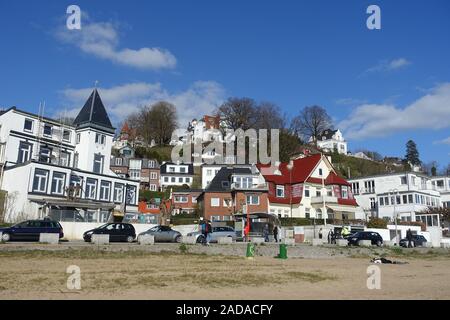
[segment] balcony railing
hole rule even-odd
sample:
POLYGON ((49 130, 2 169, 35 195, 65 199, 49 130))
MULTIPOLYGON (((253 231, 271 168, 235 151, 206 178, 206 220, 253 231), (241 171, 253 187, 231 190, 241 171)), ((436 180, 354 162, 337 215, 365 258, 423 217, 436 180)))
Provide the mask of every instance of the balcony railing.
POLYGON ((312 197, 311 200, 311 204, 324 203, 336 203, 338 202, 338 198, 334 196, 330 196, 326 195, 324 196, 320 196, 312 197))
POLYGON ((256 184, 250 185, 246 185, 234 183, 231 183, 231 188, 232 190, 236 189, 241 190, 267 190, 268 188, 268 183, 264 183, 255 185, 256 184))

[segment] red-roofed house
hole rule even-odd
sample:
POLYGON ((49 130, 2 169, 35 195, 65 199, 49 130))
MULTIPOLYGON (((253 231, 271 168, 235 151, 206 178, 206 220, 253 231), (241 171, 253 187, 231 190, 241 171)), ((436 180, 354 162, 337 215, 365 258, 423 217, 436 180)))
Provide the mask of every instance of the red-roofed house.
POLYGON ((338 176, 331 163, 326 156, 319 154, 315 154, 295 159, 288 163, 281 163, 278 168, 274 168, 264 165, 259 165, 258 167, 268 184, 269 212, 280 217, 295 217, 325 219, 355 219, 355 215, 357 204, 351 191, 350 184, 344 179, 338 176))

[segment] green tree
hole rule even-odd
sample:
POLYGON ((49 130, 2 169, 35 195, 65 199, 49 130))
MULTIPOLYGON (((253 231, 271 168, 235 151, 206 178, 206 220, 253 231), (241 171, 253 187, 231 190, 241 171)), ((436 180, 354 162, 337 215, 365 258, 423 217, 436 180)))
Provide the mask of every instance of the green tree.
POLYGON ((412 140, 409 140, 406 145, 406 153, 405 160, 407 161, 413 165, 420 165, 421 163, 420 159, 419 158, 419 154, 416 143, 412 140))

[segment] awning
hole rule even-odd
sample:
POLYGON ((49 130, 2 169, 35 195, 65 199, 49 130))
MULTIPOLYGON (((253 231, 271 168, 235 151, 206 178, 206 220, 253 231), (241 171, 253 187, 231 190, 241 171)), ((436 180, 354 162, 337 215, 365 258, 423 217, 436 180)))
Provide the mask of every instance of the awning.
POLYGON ((37 202, 48 206, 69 207, 87 209, 91 209, 95 210, 97 209, 108 210, 112 210, 117 206, 113 203, 108 203, 85 200, 74 201, 72 200, 55 199, 47 198, 37 198, 29 197, 29 201, 37 202))
POLYGON ((357 209, 358 208, 353 206, 335 205, 328 205, 327 203, 326 207, 336 212, 348 212, 355 213, 357 209))

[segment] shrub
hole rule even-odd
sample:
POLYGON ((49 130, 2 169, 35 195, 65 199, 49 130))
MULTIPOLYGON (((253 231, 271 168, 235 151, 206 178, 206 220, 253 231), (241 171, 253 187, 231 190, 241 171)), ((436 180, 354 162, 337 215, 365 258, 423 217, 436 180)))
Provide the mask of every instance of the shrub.
POLYGON ((387 221, 383 219, 378 218, 374 218, 372 217, 368 223, 367 226, 369 228, 387 229, 387 221))

